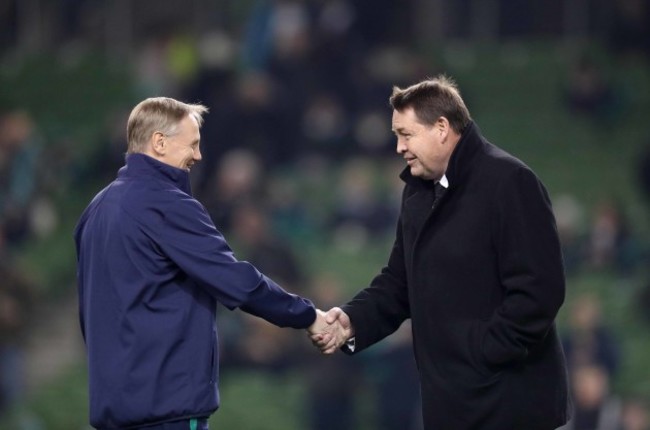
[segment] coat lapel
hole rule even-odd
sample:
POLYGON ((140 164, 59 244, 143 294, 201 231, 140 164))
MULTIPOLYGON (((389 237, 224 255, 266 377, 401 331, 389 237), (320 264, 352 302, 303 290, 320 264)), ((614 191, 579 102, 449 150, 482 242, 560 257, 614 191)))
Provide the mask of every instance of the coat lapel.
POLYGON ((416 234, 420 232, 431 212, 435 196, 432 189, 423 188, 409 197, 405 202, 404 209, 403 211, 405 216, 407 225, 411 226, 416 234))

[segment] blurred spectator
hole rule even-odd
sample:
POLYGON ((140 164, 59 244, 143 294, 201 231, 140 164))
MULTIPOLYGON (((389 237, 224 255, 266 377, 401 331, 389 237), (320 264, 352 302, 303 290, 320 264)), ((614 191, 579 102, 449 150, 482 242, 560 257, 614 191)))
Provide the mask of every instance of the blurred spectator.
POLYGON ((498 0, 499 22, 499 36, 504 40, 510 40, 531 34, 534 30, 533 26, 534 22, 534 2, 513 2, 509 0, 498 0))
POLYGON ((62 0, 56 9, 62 16, 60 30, 62 38, 61 45, 72 42, 85 42, 91 40, 96 31, 97 26, 101 24, 102 13, 101 2, 94 0, 62 0))
POLYGON ((392 43, 412 43, 416 38, 416 29, 413 23, 413 18, 416 11, 416 1, 404 1, 396 2, 389 0, 354 0, 353 3, 355 8, 356 26, 361 38, 362 50, 371 49, 380 45, 386 45, 392 43))
POLYGON ((633 54, 650 55, 650 6, 647 0, 619 0, 611 3, 613 9, 610 16, 612 24, 609 30, 609 42, 614 53, 618 55, 625 54, 633 54))
POLYGON ((297 0, 272 0, 273 8, 269 16, 269 32, 271 51, 268 64, 265 69, 271 73, 291 93, 297 95, 308 95, 316 85, 314 77, 315 66, 312 62, 313 36, 311 29, 311 12, 308 2, 297 0))
POLYGON ((334 238, 344 247, 357 247, 376 237, 382 237, 394 228, 395 208, 386 202, 381 200, 378 192, 373 164, 367 160, 357 159, 349 159, 344 163, 339 176, 339 183, 336 189, 335 204, 330 225, 334 232, 334 238))
POLYGON ((418 430, 423 428, 418 373, 414 358, 410 323, 407 321, 394 333, 387 340, 386 344, 373 356, 369 365, 369 373, 373 375, 371 382, 378 397, 378 402, 376 406, 378 429, 385 430, 418 430))
MULTIPOLYGON (((310 243, 316 233, 318 221, 315 216, 310 216, 304 201, 304 196, 300 189, 302 184, 294 172, 276 172, 268 178, 266 183, 268 195, 267 205, 273 229, 280 236, 299 244, 310 243)), ((325 211, 324 205, 321 203, 321 211, 325 211)))
MULTIPOLYGON (((342 354, 335 354, 331 357, 317 356, 310 358, 307 374, 311 422, 309 428, 313 430, 330 429, 350 430, 359 427, 359 415, 356 409, 356 400, 365 389, 374 394, 366 399, 374 401, 369 407, 374 415, 375 428, 382 430, 420 430, 422 425, 418 377, 413 354, 410 323, 405 323, 381 346, 366 357, 357 356, 347 357, 342 354)), ((341 302, 343 287, 333 274, 323 273, 314 280, 313 299, 320 307, 329 308, 341 302)))
POLYGON ((272 12, 273 2, 270 0, 258 0, 255 4, 248 16, 248 20, 244 34, 242 38, 242 45, 240 49, 243 63, 246 68, 252 70, 259 70, 264 68, 268 62, 272 49, 272 39, 270 35, 270 16, 272 12))
POLYGON ((615 90, 612 83, 601 66, 587 55, 582 55, 571 65, 565 82, 564 97, 566 105, 570 111, 579 115, 583 115, 599 124, 604 121, 612 121, 619 112, 619 108, 615 90))
POLYGON ((564 259, 565 269, 567 275, 574 274, 580 269, 584 261, 584 251, 585 245, 584 234, 582 227, 584 223, 583 216, 583 208, 574 196, 566 194, 555 197, 553 207, 564 259))
POLYGON ((626 400, 623 406, 620 430, 650 430, 650 414, 646 405, 640 399, 633 399, 629 400, 626 400))
POLYGON ((310 11, 307 2, 296 0, 258 0, 255 5, 250 15, 242 48, 244 64, 249 70, 266 70, 270 63, 278 59, 296 59, 308 54, 311 43, 310 11))
POLYGON ((196 48, 197 42, 189 36, 177 30, 170 24, 161 24, 149 32, 147 37, 136 56, 137 60, 135 75, 137 91, 144 97, 163 95, 171 97, 178 97, 184 86, 194 78, 199 69, 199 55, 196 48))
POLYGON ((29 113, 23 110, 17 109, 0 114, 0 223, 3 227, 6 241, 8 245, 18 244, 26 238, 30 232, 29 218, 30 206, 37 192, 38 180, 38 165, 41 146, 41 140, 34 123, 29 113))
POLYGON ((646 323, 650 325, 650 283, 647 279, 642 286, 637 294, 635 304, 635 309, 639 312, 646 323))
MULTIPOLYGON (((312 59, 315 65, 314 69, 318 74, 315 80, 319 83, 319 87, 339 96, 351 95, 354 89, 351 79, 351 74, 359 55, 364 51, 359 47, 356 26, 358 15, 351 0, 328 0, 320 3, 317 11, 313 13, 312 31, 314 35, 312 59), (338 79, 330 79, 335 75, 338 79)), ((340 101, 347 107, 351 106, 350 98, 345 98, 340 101)))
MULTIPOLYGON (((289 292, 305 294, 307 279, 300 266, 297 257, 287 243, 273 233, 267 216, 259 201, 243 201, 233 206, 230 216, 230 237, 239 258, 253 264, 261 271, 274 279, 289 292)), ((263 320, 244 313, 229 315, 225 325, 226 329, 222 331, 222 342, 226 345, 224 361, 225 366, 233 366, 266 371, 274 373, 287 371, 292 366, 301 362, 300 341, 305 342, 305 339, 297 339, 295 334, 272 325, 263 320)))
POLYGON ((305 342, 304 338, 297 339, 296 334, 272 325, 262 319, 243 313, 238 313, 234 317, 239 328, 234 332, 238 333, 237 339, 226 340, 229 356, 224 364, 228 366, 233 366, 251 370, 265 371, 274 374, 282 373, 292 369, 298 362, 300 356, 297 350, 299 341, 305 342))
POLYGON ((260 271, 278 282, 286 289, 294 293, 305 294, 305 277, 297 258, 288 244, 274 233, 271 229, 270 222, 267 215, 259 202, 246 202, 234 209, 231 222, 232 228, 231 237, 242 257, 257 267, 260 271))
POLYGON ((392 154, 394 150, 393 139, 393 135, 391 131, 390 124, 386 121, 386 117, 385 113, 377 109, 372 109, 363 111, 359 113, 354 125, 354 139, 358 144, 361 151, 373 154, 392 154))
POLYGON ((17 45, 19 27, 17 17, 17 2, 2 2, 0 5, 0 54, 3 54, 11 48, 17 45))
POLYGON ((615 269, 624 274, 634 268, 637 258, 633 237, 630 233, 628 222, 621 206, 616 202, 609 200, 602 200, 595 208, 589 232, 589 237, 587 247, 587 261, 590 267, 596 269, 615 269))
POLYGON ((601 305, 599 299, 594 294, 582 294, 577 297, 571 305, 567 331, 563 337, 563 345, 570 373, 581 367, 593 365, 603 369, 611 377, 615 376, 619 368, 621 351, 618 341, 602 319, 601 305))
MULTIPOLYGON (((331 356, 325 356, 309 351, 305 353, 306 365, 305 372, 307 388, 306 408, 308 412, 306 429, 315 430, 352 430, 359 427, 356 400, 364 385, 363 370, 363 362, 357 357, 347 357, 343 354, 335 354, 331 356)), ((342 287, 339 280, 331 274, 322 273, 313 282, 313 300, 320 307, 327 309, 334 306, 342 300, 342 287)))
MULTIPOLYGON (((648 209, 650 214, 650 142, 648 142, 642 151, 639 157, 638 170, 638 180, 641 191, 648 205, 648 209)), ((638 299, 636 303, 642 315, 649 324, 650 322, 650 282, 646 279, 638 295, 638 299)), ((644 266, 647 267, 650 260, 650 255, 648 250, 646 248, 645 262, 644 266)))
POLYGON ((239 76, 234 86, 234 95, 226 109, 218 109, 213 118, 215 130, 211 139, 206 145, 214 145, 213 150, 222 154, 233 149, 243 149, 253 152, 268 169, 293 161, 296 154, 298 139, 297 125, 295 119, 298 115, 292 105, 291 99, 297 95, 288 92, 278 84, 274 76, 265 72, 249 72, 239 76))
MULTIPOLYGON (((31 319, 31 311, 34 301, 33 283, 29 280, 27 276, 14 266, 14 262, 10 260, 2 243, 0 243, 0 418, 23 398, 25 386, 24 355, 24 342, 28 324, 31 319)), ((0 242, 4 239, 0 236, 0 242)))
POLYGON ((638 172, 638 182, 644 197, 646 199, 646 203, 650 204, 650 141, 646 143, 644 148, 639 155, 638 172))
POLYGON ((258 156, 249 150, 240 149, 231 151, 224 155, 212 175, 211 180, 201 192, 201 198, 216 227, 223 233, 229 232, 232 226, 233 214, 238 206, 250 201, 258 201, 263 190, 263 183, 264 178, 261 164, 258 156))
POLYGON ((234 138, 236 131, 232 129, 229 123, 233 109, 235 93, 234 84, 237 78, 237 74, 235 70, 235 40, 228 34, 219 30, 213 30, 202 36, 198 42, 199 68, 194 79, 187 84, 183 91, 183 99, 203 104, 209 107, 210 111, 206 121, 201 130, 201 148, 203 160, 196 167, 193 178, 199 191, 204 189, 223 154, 239 145, 239 141, 234 138))
MULTIPOLYGON (((295 0, 260 0, 257 4, 249 23, 248 33, 242 49, 247 69, 255 74, 268 74, 267 80, 272 79, 276 89, 272 106, 269 100, 268 104, 274 114, 281 110, 285 113, 281 117, 286 119, 299 117, 304 108, 306 100, 319 85, 316 65, 313 60, 313 38, 311 22, 312 18, 311 2, 295 0)), ((280 142, 292 149, 296 147, 295 142, 288 140, 280 142)), ((295 128, 295 124, 284 124, 288 131, 295 128)), ((273 145, 274 150, 288 153, 283 148, 273 145)), ((295 138, 292 132, 287 138, 295 138)), ((283 124, 275 124, 281 129, 283 124)))
POLYGON ((621 419, 621 402, 610 393, 610 378, 607 371, 595 365, 586 365, 575 368, 571 378, 574 404, 574 411, 573 418, 560 430, 619 430, 621 419))
POLYGON ((335 159, 340 159, 354 151, 354 145, 350 144, 349 133, 351 126, 349 122, 350 115, 348 115, 341 103, 331 94, 322 92, 307 100, 307 104, 301 120, 301 131, 306 140, 307 148, 303 148, 302 151, 313 151, 335 159))
POLYGON ((125 165, 125 158, 127 145, 124 127, 131 110, 117 109, 108 115, 104 125, 104 131, 102 134, 102 141, 97 144, 93 155, 90 160, 86 160, 78 167, 79 171, 77 180, 82 184, 92 181, 97 181, 101 184, 106 184, 114 179, 118 170, 125 165))
POLYGON ((407 46, 388 44, 390 45, 380 45, 362 57, 362 67, 358 69, 357 79, 354 83, 363 89, 363 97, 359 102, 363 107, 364 101, 368 107, 386 106, 386 88, 396 85, 404 85, 413 80, 436 71, 422 56, 416 54, 412 49, 407 46))

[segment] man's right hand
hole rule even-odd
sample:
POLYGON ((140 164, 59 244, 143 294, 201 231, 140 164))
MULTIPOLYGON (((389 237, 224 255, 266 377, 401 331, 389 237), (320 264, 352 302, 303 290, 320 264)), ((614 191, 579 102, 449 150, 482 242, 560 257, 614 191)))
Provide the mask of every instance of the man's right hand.
POLYGON ((310 334, 310 338, 315 346, 320 349, 323 354, 331 354, 344 345, 354 334, 354 330, 349 317, 340 307, 334 307, 325 314, 325 319, 330 328, 327 332, 310 334))

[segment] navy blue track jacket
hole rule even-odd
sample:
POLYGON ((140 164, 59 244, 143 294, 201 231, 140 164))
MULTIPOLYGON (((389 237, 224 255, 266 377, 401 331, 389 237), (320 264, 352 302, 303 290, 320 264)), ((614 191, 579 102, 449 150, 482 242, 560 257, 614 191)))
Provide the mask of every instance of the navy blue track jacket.
POLYGON ((217 300, 230 309, 239 308, 281 327, 306 328, 315 321, 315 309, 310 301, 288 293, 247 262, 238 261, 201 204, 191 196, 189 176, 186 171, 164 164, 144 154, 131 154, 118 173, 117 179, 97 195, 83 213, 75 230, 80 321, 88 355, 90 424, 101 429, 125 428, 209 415, 218 408, 218 354, 215 316, 217 300))

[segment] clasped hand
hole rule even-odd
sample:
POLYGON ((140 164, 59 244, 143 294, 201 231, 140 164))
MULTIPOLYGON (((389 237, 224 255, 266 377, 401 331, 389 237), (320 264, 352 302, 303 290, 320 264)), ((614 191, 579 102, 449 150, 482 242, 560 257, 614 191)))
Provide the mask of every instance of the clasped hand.
POLYGON ((307 330, 312 343, 324 354, 331 354, 344 345, 353 335, 353 329, 348 315, 337 307, 335 307, 326 312, 317 309, 317 315, 316 320, 307 330))

